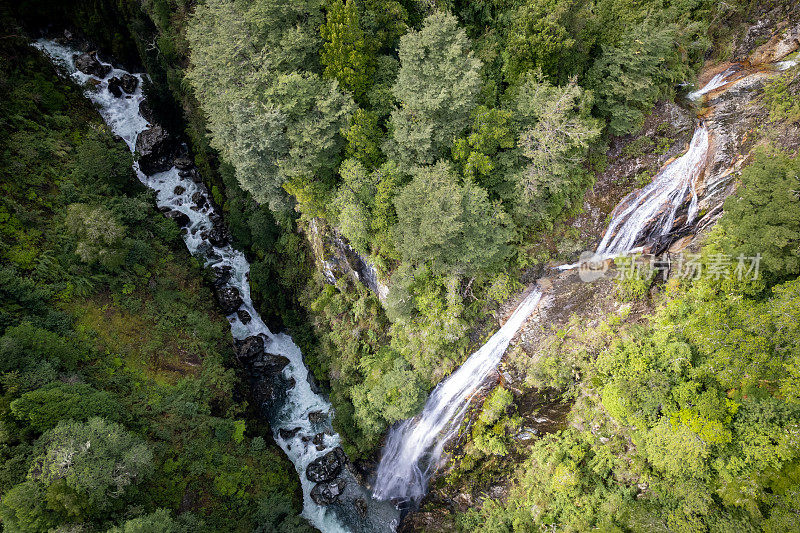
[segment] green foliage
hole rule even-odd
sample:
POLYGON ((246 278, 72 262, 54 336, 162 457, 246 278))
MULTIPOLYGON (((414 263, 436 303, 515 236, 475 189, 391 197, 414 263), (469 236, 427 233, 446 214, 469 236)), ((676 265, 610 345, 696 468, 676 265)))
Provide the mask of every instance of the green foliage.
POLYGON ((597 121, 588 115, 591 101, 574 79, 562 87, 554 87, 536 76, 530 75, 520 89, 516 99, 517 120, 521 122, 522 131, 518 142, 527 164, 519 179, 519 186, 522 195, 526 200, 545 198, 556 204, 576 182, 574 175, 582 172, 580 165, 586 156, 591 142, 598 137, 600 130, 597 121))
POLYGON ((405 360, 399 357, 388 348, 382 348, 376 354, 361 359, 359 366, 365 378, 361 384, 353 388, 352 392, 355 415, 367 431, 380 434, 388 425, 416 414, 424 403, 426 396, 423 383, 405 360))
POLYGON ((471 111, 475 105, 481 81, 479 74, 481 63, 471 52, 467 35, 458 25, 455 17, 444 13, 436 13, 426 18, 420 31, 412 31, 401 38, 399 47, 400 67, 392 92, 401 105, 392 112, 390 123, 393 141, 387 148, 392 157, 406 167, 432 164, 445 155, 455 140, 468 126, 471 111))
POLYGON ((378 116, 362 109, 357 109, 351 119, 351 124, 346 134, 347 144, 346 155, 350 158, 354 158, 360 161, 367 169, 378 167, 383 157, 380 148, 383 136, 383 132, 379 126, 378 116))
POLYGON ((693 41, 692 33, 700 29, 694 26, 684 29, 676 24, 658 24, 654 22, 646 22, 628 31, 617 45, 603 45, 603 53, 587 74, 587 87, 593 90, 597 98, 597 109, 601 116, 608 119, 608 129, 612 134, 619 135, 635 132, 643 123, 645 116, 659 98, 669 93, 670 88, 687 77, 688 69, 681 56, 679 46, 686 41, 690 46, 701 47, 703 41, 693 41))
POLYGON ((650 269, 648 265, 642 263, 639 256, 634 255, 630 256, 623 256, 615 258, 614 261, 618 269, 618 276, 614 278, 615 287, 617 296, 623 301, 632 301, 644 299, 648 294, 654 278, 657 272, 655 269, 650 269))
POLYGON ((124 498, 135 494, 136 487, 150 472, 153 455, 147 444, 117 424, 96 417, 84 422, 63 421, 43 435, 37 446, 43 451, 33 458, 29 478, 46 486, 48 505, 62 513, 83 516, 105 511, 117 506, 124 498))
POLYGON ((121 406, 114 396, 106 391, 98 391, 89 385, 80 383, 53 383, 43 387, 26 393, 11 403, 10 408, 14 416, 26 422, 37 431, 42 432, 54 427, 62 420, 86 420, 93 417, 100 417, 112 421, 120 421, 123 417, 121 406))
POLYGON ((768 82, 764 88, 764 98, 770 113, 769 117, 771 121, 783 121, 796 122, 800 121, 800 104, 797 97, 798 89, 800 86, 800 69, 792 68, 787 72, 768 82))
POLYGON ((552 81, 564 83, 572 76, 582 73, 588 60, 588 54, 594 44, 595 36, 586 31, 587 18, 591 22, 591 13, 589 5, 578 1, 547 0, 522 3, 508 14, 509 22, 504 50, 503 75, 511 85, 524 80, 526 72, 540 70, 552 81))
POLYGON ((724 206, 725 214, 721 222, 721 239, 720 246, 735 259, 741 255, 748 257, 761 256, 760 269, 773 281, 800 274, 800 203, 797 198, 800 187, 800 159, 791 157, 772 149, 759 149, 755 154, 751 163, 741 173, 741 184, 736 194, 727 199, 724 206))
POLYGON ((469 182, 459 185, 450 166, 444 162, 434 166, 418 168, 411 182, 403 188, 394 201, 398 215, 397 234, 397 248, 406 260, 419 264, 429 263, 434 271, 439 273, 450 272, 469 274, 498 265, 506 251, 506 243, 510 237, 506 216, 500 207, 491 203, 485 190, 469 182))
MULTIPOLYGON (((283 494, 285 512, 263 527, 302 527, 296 475, 288 476, 291 466, 244 403, 234 401, 235 374, 223 366, 230 356, 228 323, 214 310, 212 292, 202 284, 200 265, 187 254, 177 226, 156 211, 153 196, 132 178, 130 153, 121 141, 114 139, 80 89, 54 75, 52 64, 26 43, 14 37, 0 40, 0 174, 15 178, 2 181, 0 205, 0 466, 0 516, 7 531, 43 531, 76 528, 102 532, 115 524, 123 530, 150 531, 159 526, 175 531, 245 531, 254 529, 259 501, 283 494)), ((266 209, 245 223, 254 248, 288 256, 284 264, 301 261, 289 243, 274 244, 275 222, 266 209)), ((282 275, 291 280, 299 271, 290 267, 282 275)), ((254 297, 266 293, 254 283, 254 297)), ((4 35, 19 33, 4 26, 4 35)))
POLYGON ((126 252, 123 241, 124 235, 124 228, 109 210, 102 206, 93 207, 85 204, 73 204, 68 206, 66 222, 66 228, 69 233, 76 237, 78 242, 76 252, 83 262, 91 264, 98 263, 107 268, 112 270, 121 266, 126 252))
POLYGON ((359 25, 359 17, 355 0, 337 0, 328 7, 326 23, 321 26, 320 31, 324 41, 320 59, 325 68, 324 73, 326 77, 337 79, 343 88, 351 92, 356 98, 361 99, 370 85, 372 67, 365 36, 359 25))
POLYGON ((107 533, 184 533, 189 530, 186 526, 177 522, 166 509, 159 509, 147 515, 127 520, 119 526, 112 527, 107 533))

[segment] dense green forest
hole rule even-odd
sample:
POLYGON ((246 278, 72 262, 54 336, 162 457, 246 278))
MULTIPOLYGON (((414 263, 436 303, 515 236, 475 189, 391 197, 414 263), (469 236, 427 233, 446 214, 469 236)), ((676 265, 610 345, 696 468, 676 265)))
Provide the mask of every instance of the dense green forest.
MULTIPOLYGON (((609 166, 610 147, 622 140, 624 158, 671 147, 671 137, 636 137, 657 103, 682 98, 702 66, 731 60, 745 30, 759 20, 800 22, 792 1, 630 0, 324 0, 128 0, 80 2, 26 1, 0 11, 0 125, 2 304, 0 311, 0 517, 5 531, 304 531, 296 474, 247 399, 246 380, 237 375, 227 323, 213 304, 208 274, 184 249, 176 224, 157 213, 153 198, 131 173, 131 157, 73 85, 61 79, 27 41, 48 25, 80 33, 125 66, 146 70, 152 79, 144 89, 158 121, 186 140, 238 248, 247 252, 254 300, 271 327, 288 329, 335 409, 334 425, 351 460, 374 461, 389 425, 418 413, 429 392, 493 332, 507 302, 555 261, 568 261, 593 242, 576 242, 567 220, 581 212, 584 195, 609 166), (316 243, 334 234, 344 238, 390 288, 384 299, 344 274, 326 281, 316 243)), ((763 255, 760 279, 628 280, 615 288, 623 307, 592 327, 578 317, 552 334, 540 360, 518 350, 508 358, 525 383, 520 390, 500 386, 485 398, 460 444, 457 463, 434 490, 478 491, 501 479, 510 487, 503 498, 482 497, 467 511, 448 512, 438 531, 800 531, 800 215, 798 145, 800 74, 795 66, 767 85, 761 102, 768 114, 754 136, 759 141, 719 222, 703 239, 702 261, 718 256, 763 255), (547 389, 570 409, 560 429, 524 444, 513 437, 522 425, 522 396, 547 389)), ((624 193, 640 184, 620 179, 624 193)))
POLYGON ((201 265, 187 254, 176 224, 156 212, 154 198, 134 176, 127 147, 113 136, 77 87, 57 78, 51 64, 21 38, 11 36, 0 41, 0 143, 2 183, 1 226, 0 395, 0 516, 4 531, 249 531, 261 523, 299 532, 306 530, 299 518, 299 487, 291 464, 274 444, 267 427, 242 399, 247 395, 231 366, 233 352, 225 319, 215 308, 201 265))

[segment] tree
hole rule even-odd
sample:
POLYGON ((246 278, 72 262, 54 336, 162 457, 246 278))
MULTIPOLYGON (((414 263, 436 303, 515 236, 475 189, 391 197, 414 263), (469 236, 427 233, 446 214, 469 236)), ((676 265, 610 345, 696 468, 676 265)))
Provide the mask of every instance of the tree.
POLYGON ((122 408, 113 395, 105 391, 98 391, 89 385, 81 383, 54 383, 33 391, 27 392, 11 403, 11 411, 17 419, 25 420, 36 430, 41 432, 53 428, 62 420, 84 420, 97 416, 116 421, 121 418, 122 408))
POLYGON ((358 159, 368 170, 377 167, 383 158, 380 148, 384 133, 379 125, 379 117, 373 113, 362 109, 357 109, 352 116, 350 126, 346 134, 347 143, 346 157, 358 159))
POLYGON ((63 421, 43 435, 40 442, 43 452, 33 459, 29 472, 30 479, 41 483, 47 487, 49 505, 53 508, 62 510, 68 514, 92 515, 108 510, 115 501, 129 494, 140 481, 148 476, 152 460, 152 453, 146 443, 118 424, 96 417, 85 422, 63 421))
POLYGON ((479 106, 474 109, 471 130, 467 136, 456 141, 453 147, 453 160, 460 164, 464 177, 473 180, 486 189, 495 198, 504 198, 508 197, 507 186, 507 171, 502 162, 498 161, 498 152, 515 148, 516 138, 512 122, 513 113, 509 110, 497 109, 490 109, 485 106, 479 106))
POLYGON ((311 211, 323 211, 333 184, 344 143, 341 131, 345 129, 354 106, 350 97, 342 93, 336 80, 323 80, 318 74, 316 57, 321 2, 314 0, 290 3, 270 1, 246 4, 229 0, 212 0, 198 6, 187 32, 192 52, 192 67, 188 76, 208 117, 213 146, 235 167, 237 178, 244 189, 252 193, 257 202, 268 203, 274 211, 286 211, 291 205, 282 189, 292 194, 311 211))
POLYGON ((800 159, 792 158, 776 150, 762 148, 756 151, 752 162, 741 173, 741 183, 736 194, 725 200, 724 214, 719 223, 723 231, 721 246, 734 258, 739 256, 754 257, 761 254, 761 268, 775 281, 800 273, 800 200, 800 159))
POLYGON ((366 433, 380 433, 387 425, 414 415, 425 401, 426 393, 424 385, 406 361, 390 349, 384 347, 376 354, 361 359, 359 367, 365 378, 362 383, 354 387, 352 394, 356 418, 366 433))
POLYGON ((491 203, 485 190, 470 182, 460 186, 449 164, 441 162, 434 166, 418 168, 411 182, 401 190, 394 202, 398 217, 396 247, 405 259, 419 264, 429 262, 437 273, 448 273, 471 274, 497 265, 506 253, 506 243, 510 236, 505 214, 500 207, 491 203))
POLYGON ((99 264, 111 270, 118 268, 124 261, 126 250, 124 246, 125 229, 111 212, 103 206, 91 206, 81 203, 68 205, 66 223, 67 231, 77 238, 76 252, 83 262, 91 264, 99 264))
POLYGON ((521 131, 518 143, 527 165, 519 176, 519 188, 523 199, 527 202, 533 199, 545 200, 544 210, 555 205, 559 210, 564 203, 565 191, 582 182, 579 177, 583 172, 580 165, 588 152, 589 145, 600 133, 599 123, 589 116, 590 100, 574 79, 562 87, 554 87, 536 75, 530 74, 520 88, 515 101, 515 118, 521 131))
POLYGON ((619 44, 603 46, 603 53, 587 74, 586 86, 592 89, 597 97, 596 105, 600 115, 608 119, 608 130, 616 136, 635 132, 643 123, 645 117, 659 97, 670 91, 673 85, 685 79, 689 73, 688 67, 683 60, 679 48, 685 34, 691 33, 691 28, 682 30, 675 24, 659 24, 645 22, 627 32, 619 44))
POLYGON ((107 533, 187 533, 187 528, 176 521, 168 510, 162 509, 158 509, 150 514, 127 520, 119 526, 112 527, 107 533))
POLYGON ((589 4, 574 0, 537 0, 523 3, 509 14, 510 22, 503 51, 503 73, 509 84, 515 84, 524 79, 527 72, 539 69, 553 82, 564 83, 572 76, 581 74, 588 60, 588 53, 594 44, 591 33, 583 31, 583 27, 591 18, 589 4))
POLYGON ((444 155, 455 140, 462 133, 469 123, 470 112, 475 105, 480 86, 480 61, 473 56, 466 33, 459 27, 454 16, 440 12, 426 17, 421 30, 408 33, 401 38, 399 48, 400 68, 396 82, 392 90, 400 105, 392 114, 390 120, 394 143, 387 147, 395 159, 408 167, 420 164, 431 164, 444 155))
POLYGON ((324 41, 321 57, 321 61, 325 68, 324 75, 329 78, 337 79, 343 88, 349 91, 359 100, 363 97, 370 83, 372 66, 370 52, 367 48, 365 36, 359 24, 358 11, 354 0, 338 0, 328 7, 326 23, 321 26, 320 31, 324 41))

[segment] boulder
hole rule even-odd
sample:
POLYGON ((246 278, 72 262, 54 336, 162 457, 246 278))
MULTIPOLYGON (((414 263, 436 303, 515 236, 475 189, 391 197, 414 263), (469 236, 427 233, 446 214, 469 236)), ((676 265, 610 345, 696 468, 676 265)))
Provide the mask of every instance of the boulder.
POLYGON ((264 342, 263 338, 257 335, 256 335, 245 338, 239 345, 237 351, 237 356, 240 360, 247 361, 252 361, 264 354, 264 342))
POLYGON ((338 480, 326 483, 320 483, 314 486, 310 492, 310 495, 313 501, 319 505, 327 505, 336 503, 346 487, 346 482, 340 479, 338 480))
MULTIPOLYGON (((289 364, 289 359, 284 356, 274 354, 264 353, 261 357, 257 358, 252 364, 253 369, 262 374, 269 375, 278 375, 282 378, 281 371, 282 373, 283 368, 289 364)), ((292 387, 294 386, 294 381, 291 377, 292 387)), ((284 380, 288 387, 288 381, 284 380)))
POLYGON ((122 75, 120 81, 120 85, 123 91, 128 94, 133 94, 136 90, 139 84, 139 80, 136 76, 126 73, 122 75))
POLYGON ((337 447, 337 448, 325 454, 311 462, 306 469, 306 476, 308 480, 317 483, 321 483, 334 480, 339 473, 346 462, 346 457, 342 449, 337 447))
POLYGON ((80 71, 87 74, 101 78, 105 78, 110 73, 113 68, 109 65, 104 65, 99 62, 94 52, 89 52, 74 56, 75 67, 80 71))
POLYGON ((192 202, 198 207, 201 208, 205 206, 207 202, 206 196, 200 191, 196 191, 191 198, 192 202))
POLYGON ((179 227, 187 227, 191 221, 188 215, 179 211, 175 210, 171 210, 164 213, 165 217, 173 220, 177 223, 179 227))
POLYGON ((190 170, 194 166, 192 161, 190 157, 186 154, 181 154, 175 158, 174 162, 174 166, 181 171, 185 171, 190 170))
POLYGON ((114 96, 118 98, 122 96, 123 92, 122 85, 122 81, 117 77, 111 77, 108 81, 108 91, 114 96))
POLYGON ((217 301, 225 314, 233 314, 243 302, 243 301, 239 292, 235 287, 223 287, 216 290, 217 301))
POLYGON ((322 411, 312 411, 308 413, 308 420, 313 424, 317 424, 325 422, 327 418, 327 414, 322 411))
POLYGON ((237 315, 240 321, 244 324, 248 324, 251 320, 252 318, 248 311, 247 311, 243 309, 239 309, 238 311, 237 309, 237 315))
POLYGON ((191 168, 184 170, 179 170, 178 175, 182 178, 186 178, 190 179, 196 183, 201 183, 202 179, 199 173, 196 168, 191 168))
POLYGON ((174 188, 173 193, 176 195, 181 195, 186 191, 185 187, 179 185, 174 188))
POLYGON ((324 441, 325 433, 321 432, 316 434, 315 435, 312 440, 313 443, 318 451, 322 451, 326 448, 325 447, 324 441))
POLYGON ((362 518, 366 518, 368 508, 366 500, 363 498, 359 498, 354 501, 354 504, 358 513, 362 518))
POLYGON ((141 132, 137 138, 135 148, 139 155, 139 165, 140 169, 144 174, 149 175, 168 170, 172 167, 172 162, 174 158, 177 145, 176 141, 160 126, 154 124, 154 126, 141 132))
POLYGON ((223 227, 219 226, 214 226, 212 229, 204 233, 204 237, 214 246, 218 247, 222 247, 226 245, 228 236, 227 232, 223 227))
POLYGON ((294 437, 301 429, 300 427, 296 427, 290 430, 282 428, 279 429, 279 435, 283 440, 288 440, 294 437))
POLYGON ((212 268, 215 278, 213 282, 213 286, 218 289, 224 286, 230 279, 232 275, 232 267, 227 265, 223 266, 216 266, 212 268))
POLYGON ((154 123, 154 114, 152 108, 147 104, 146 100, 142 100, 139 105, 139 112, 144 119, 150 124, 154 123))

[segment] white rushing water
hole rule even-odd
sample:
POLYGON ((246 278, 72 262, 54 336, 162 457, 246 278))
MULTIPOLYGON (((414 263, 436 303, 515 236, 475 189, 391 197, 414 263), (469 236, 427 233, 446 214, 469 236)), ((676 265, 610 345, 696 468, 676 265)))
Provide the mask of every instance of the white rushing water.
POLYGON ((421 414, 402 422, 391 430, 378 469, 373 495, 376 499, 418 500, 426 493, 428 479, 436 470, 445 445, 458 429, 470 402, 499 363, 511 340, 537 306, 543 294, 537 287, 521 303, 502 327, 455 372, 438 385, 430 395, 421 414))
POLYGON ((724 71, 713 76, 711 80, 701 88, 699 90, 692 92, 687 95, 687 98, 694 101, 699 100, 704 95, 727 84, 727 80, 730 76, 739 71, 740 67, 738 65, 734 65, 724 71))
POLYGON ((629 252, 643 236, 645 230, 650 230, 650 235, 661 236, 668 234, 673 229, 678 211, 684 206, 688 196, 689 200, 685 225, 691 224, 695 219, 698 209, 697 182, 705 167, 709 146, 709 133, 705 125, 700 125, 695 131, 687 152, 662 168, 649 185, 628 195, 614 210, 607 230, 595 254, 600 257, 609 257, 629 252))
MULTIPOLYGON (((190 252, 205 259, 207 267, 230 267, 232 274, 226 285, 238 290, 244 302, 240 308, 250 313, 251 320, 245 325, 235 313, 228 316, 233 337, 239 340, 255 335, 267 337, 266 352, 285 356, 290 361, 283 371, 285 377, 294 379, 294 385, 288 392, 288 399, 270 421, 277 442, 295 466, 301 481, 304 502, 303 515, 315 526, 325 533, 375 530, 392 531, 396 525, 396 513, 382 508, 378 526, 364 524, 363 519, 353 518, 355 525, 346 526, 336 513, 315 503, 309 495, 313 485, 305 476, 306 468, 311 461, 329 452, 339 445, 341 438, 330 428, 331 406, 325 399, 312 391, 300 349, 293 342, 290 336, 282 333, 273 334, 262 321, 251 300, 248 276, 250 266, 243 253, 229 245, 213 246, 203 234, 213 227, 211 216, 215 210, 209 201, 205 187, 187 178, 180 177, 176 167, 148 177, 139 170, 138 163, 134 163, 135 170, 142 183, 157 192, 157 205, 185 213, 191 221, 183 238, 190 252), (324 422, 311 423, 308 416, 312 412, 327 413, 324 422), (311 440, 317 433, 325 433, 322 449, 318 449, 311 440), (198 191, 206 198, 201 208, 191 199, 198 191), (280 429, 290 430, 294 436, 284 439, 279 433, 280 429)), ((122 137, 133 152, 137 136, 148 127, 148 122, 140 113, 139 107, 144 98, 142 91, 143 75, 134 74, 140 81, 134 94, 115 97, 108 91, 108 79, 114 76, 121 77, 126 71, 114 69, 103 79, 85 74, 76 69, 73 59, 75 50, 50 40, 39 40, 34 45, 67 71, 79 84, 88 86, 85 95, 96 104, 103 118, 114 133, 122 137)))

